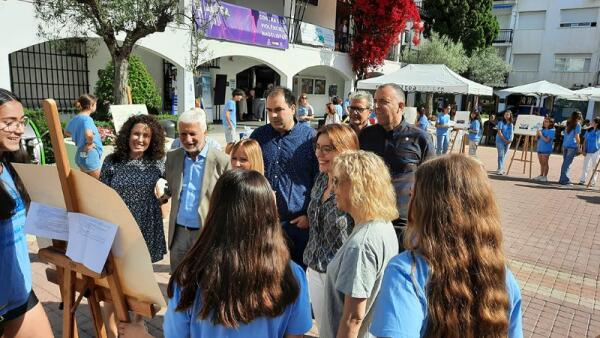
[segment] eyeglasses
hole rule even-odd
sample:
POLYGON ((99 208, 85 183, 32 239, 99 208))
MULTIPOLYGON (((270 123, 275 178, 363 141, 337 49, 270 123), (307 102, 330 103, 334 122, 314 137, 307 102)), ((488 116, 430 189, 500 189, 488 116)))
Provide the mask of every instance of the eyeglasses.
POLYGON ((25 117, 19 121, 15 120, 8 122, 0 122, 5 125, 2 127, 0 127, 0 131, 13 132, 20 128, 20 127, 24 128, 29 122, 29 117, 25 117))
POLYGON ((336 150, 336 148, 332 145, 324 145, 322 146, 317 143, 315 143, 314 148, 315 148, 315 152, 318 151, 319 151, 322 153, 327 155, 328 154, 336 150))
POLYGON ((307 97, 306 96, 302 96, 299 98, 303 99, 307 99, 307 97))
POLYGON ((360 114, 366 110, 370 109, 369 108, 365 108, 359 107, 349 106, 348 109, 349 112, 352 113, 356 114, 360 114))

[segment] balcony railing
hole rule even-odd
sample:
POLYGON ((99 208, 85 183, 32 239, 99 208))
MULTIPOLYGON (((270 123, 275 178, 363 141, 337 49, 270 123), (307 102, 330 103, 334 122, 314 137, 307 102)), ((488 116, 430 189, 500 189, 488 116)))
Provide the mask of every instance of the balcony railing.
POLYGON ((498 35, 493 42, 494 43, 512 43, 513 39, 513 30, 511 29, 500 29, 498 35))
MULTIPOLYGON (((289 30, 288 38, 290 43, 301 45, 311 46, 317 48, 322 47, 315 43, 311 43, 311 41, 303 41, 302 37, 301 28, 303 23, 312 25, 312 24, 288 17, 286 17, 287 22, 289 26, 288 30, 289 30)), ((340 30, 335 30, 324 28, 325 31, 333 32, 334 38, 334 50, 341 52, 348 53, 351 47, 353 35, 348 33, 340 30)), ((320 41, 322 43, 326 41, 320 41)))

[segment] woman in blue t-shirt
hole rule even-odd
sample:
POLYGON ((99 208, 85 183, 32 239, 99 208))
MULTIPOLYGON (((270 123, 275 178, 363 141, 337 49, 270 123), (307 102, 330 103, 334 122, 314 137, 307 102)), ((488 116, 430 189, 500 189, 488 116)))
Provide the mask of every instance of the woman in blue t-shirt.
POLYGON ((417 126, 421 129, 425 131, 427 131, 429 126, 429 113, 426 109, 425 107, 421 107, 418 112, 417 119, 417 126))
POLYGON ((99 132, 90 115, 96 111, 96 98, 92 95, 88 94, 84 94, 75 102, 75 106, 80 112, 68 122, 65 135, 71 136, 77 147, 77 151, 75 157, 75 162, 82 171, 97 179, 99 178, 102 164, 101 160, 102 156, 103 148, 99 132))
POLYGON ((500 213, 489 178, 479 162, 473 159, 459 154, 453 154, 423 163, 417 170, 409 211, 409 221, 404 237, 404 245, 407 250, 391 259, 384 273, 380 292, 377 299, 370 332, 377 337, 523 337, 521 302, 521 294, 516 280, 508 267, 503 248, 500 213), (468 177, 469 179, 456 179, 456 177, 468 177))
POLYGON ((478 111, 472 111, 470 114, 470 123, 468 131, 469 147, 469 156, 476 156, 478 146, 481 136, 482 124, 480 114, 478 111))
POLYGON ((21 147, 21 138, 25 130, 27 123, 20 100, 12 93, 7 90, 0 88, 0 289, 0 337, 54 337, 47 317, 43 308, 32 289, 32 275, 26 236, 24 230, 26 215, 26 209, 29 199, 22 182, 10 163, 27 162, 27 154, 21 147))
POLYGON ((533 179, 542 182, 548 182, 547 177, 549 169, 549 158, 551 154, 553 149, 553 145, 555 137, 554 121, 552 118, 546 117, 543 122, 543 125, 541 130, 538 129, 536 134, 537 140, 537 149, 538 157, 540 164, 540 175, 533 179))
MULTIPOLYGON (((298 265, 291 261, 283 231, 279 222, 274 193, 265 177, 256 171, 235 169, 224 173, 217 182, 211 200, 207 218, 199 238, 172 275, 168 285, 168 304, 163 325, 165 337, 219 338, 252 337, 301 337, 312 328, 311 310, 305 273, 298 265)), ((119 329, 120 337, 149 337, 141 325, 121 323, 119 329)))
POLYGON ((590 122, 590 126, 585 135, 584 145, 583 150, 585 155, 583 168, 579 183, 580 185, 584 185, 587 180, 588 175, 591 169, 592 179, 591 186, 595 186, 597 181, 597 175, 594 171, 598 162, 600 159, 600 117, 596 117, 590 122))
POLYGON ((504 166, 506 155, 509 149, 514 135, 513 116, 511 111, 507 110, 504 114, 504 119, 498 123, 496 127, 497 131, 496 138, 496 145, 498 153, 498 162, 497 175, 504 175, 504 166))
POLYGON ((563 147, 563 163, 561 167, 561 171, 559 180, 559 184, 564 185, 568 185, 572 184, 569 177, 570 167, 579 150, 579 146, 581 142, 580 139, 582 115, 580 111, 574 111, 568 121, 565 129, 562 147, 563 147))

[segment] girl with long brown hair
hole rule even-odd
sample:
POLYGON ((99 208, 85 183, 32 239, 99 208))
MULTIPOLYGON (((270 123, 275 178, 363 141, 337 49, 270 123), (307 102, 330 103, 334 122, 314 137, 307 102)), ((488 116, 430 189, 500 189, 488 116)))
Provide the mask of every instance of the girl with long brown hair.
POLYGON ((562 147, 563 155, 563 161, 560 174, 559 184, 564 185, 568 185, 572 184, 569 177, 570 167, 575 157, 577 156, 581 142, 581 137, 582 125, 581 127, 582 114, 578 111, 574 111, 567 122, 564 134, 562 147))
POLYGON ((499 209, 487 174, 478 162, 463 155, 453 154, 429 161, 418 167, 409 213, 408 225, 404 239, 404 245, 407 250, 391 260, 386 269, 370 332, 376 336, 393 337, 445 337, 454 338, 499 337, 522 337, 521 296, 517 282, 508 267, 503 251, 499 209))
MULTIPOLYGON (((274 194, 266 178, 257 171, 237 169, 224 172, 215 186, 206 220, 199 238, 172 275, 168 285, 168 305, 163 326, 165 337, 214 337, 300 337, 311 329, 312 324, 306 277, 303 270, 291 260, 279 221, 274 194)), ((143 337, 136 325, 121 324, 120 331, 123 337, 143 337)))

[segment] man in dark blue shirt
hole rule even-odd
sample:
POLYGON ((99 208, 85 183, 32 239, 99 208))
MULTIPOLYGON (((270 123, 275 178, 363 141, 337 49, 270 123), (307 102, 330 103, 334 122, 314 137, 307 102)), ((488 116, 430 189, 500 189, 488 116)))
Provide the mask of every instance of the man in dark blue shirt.
POLYGON ((304 267, 303 260, 303 253, 308 240, 308 226, 307 209, 314 180, 318 171, 318 166, 313 145, 316 132, 307 123, 294 123, 295 107, 295 97, 289 89, 281 87, 276 87, 269 92, 266 101, 266 108, 270 123, 257 129, 251 134, 250 138, 257 140, 261 147, 263 154, 265 170, 265 176, 276 193, 277 206, 282 226, 288 236, 288 243, 293 261, 304 267))
POLYGON ((400 217, 393 223, 399 239, 400 248, 402 248, 402 234, 407 223, 408 207, 410 200, 410 192, 414 183, 414 176, 417 166, 433 156, 433 147, 430 136, 418 127, 408 123, 403 117, 403 111, 405 104, 405 96, 403 90, 397 84, 385 84, 378 88, 374 95, 375 107, 378 123, 364 129, 359 136, 360 145, 361 149, 373 152, 382 157, 389 168, 397 198, 397 205, 400 217))

